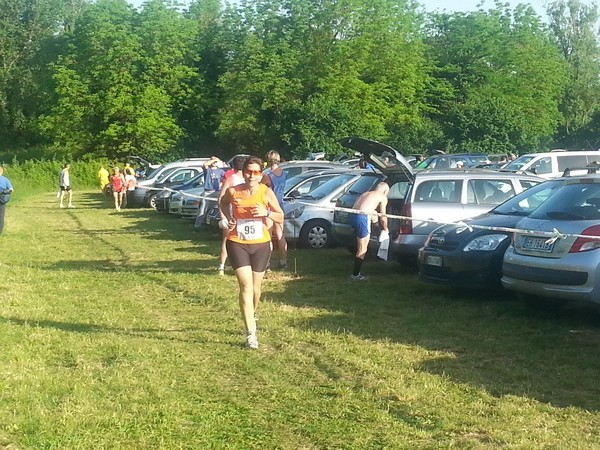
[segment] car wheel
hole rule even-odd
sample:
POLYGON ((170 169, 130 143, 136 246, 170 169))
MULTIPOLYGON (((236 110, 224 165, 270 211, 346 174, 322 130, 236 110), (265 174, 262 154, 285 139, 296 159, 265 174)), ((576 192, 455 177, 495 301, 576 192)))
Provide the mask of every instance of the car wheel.
POLYGON ((154 209, 158 208, 157 207, 157 202, 156 195, 152 195, 148 200, 148 206, 154 209))
POLYGON ((300 246, 307 248, 320 249, 329 247, 332 245, 331 224, 324 220, 314 220, 305 224, 300 233, 300 246))

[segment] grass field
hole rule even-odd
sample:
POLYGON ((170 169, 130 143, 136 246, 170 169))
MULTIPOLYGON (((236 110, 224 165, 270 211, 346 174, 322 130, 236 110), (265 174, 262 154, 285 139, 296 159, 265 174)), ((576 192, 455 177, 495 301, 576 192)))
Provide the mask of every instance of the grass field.
POLYGON ((344 249, 290 252, 290 273, 272 272, 265 280, 263 300, 259 310, 259 351, 244 350, 235 276, 218 277, 215 272, 219 240, 206 231, 193 233, 191 223, 146 210, 111 211, 109 201, 92 191, 75 193, 76 210, 58 209, 54 192, 15 199, 7 207, 5 232, 0 238, 0 449, 587 449, 600 448, 600 321, 597 314, 582 310, 543 311, 525 307, 507 294, 494 292, 462 293, 420 283, 414 272, 390 263, 367 261, 363 269, 371 278, 366 284, 348 282, 353 257, 344 249))

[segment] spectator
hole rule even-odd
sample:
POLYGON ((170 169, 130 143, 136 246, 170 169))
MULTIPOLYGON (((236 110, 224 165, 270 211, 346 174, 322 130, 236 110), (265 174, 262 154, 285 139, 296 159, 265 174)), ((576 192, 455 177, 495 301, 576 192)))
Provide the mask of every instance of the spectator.
MULTIPOLYGON (((273 150, 268 152, 267 157, 270 169, 268 173, 263 174, 262 182, 271 188, 275 194, 280 207, 283 207, 283 199, 287 177, 286 173, 279 167, 280 155, 277 151, 273 150)), ((287 261, 287 242, 284 235, 283 228, 283 221, 280 223, 273 223, 273 230, 277 244, 280 259, 279 266, 280 268, 285 270, 288 268, 287 261)))
POLYGON ((10 197, 13 191, 13 187, 9 180, 4 175, 4 170, 2 166, 0 166, 0 235, 2 234, 4 225, 6 204, 10 201, 10 197))
POLYGON ((101 190, 103 192, 110 181, 109 180, 109 171, 103 166, 102 165, 97 174, 101 190))
POLYGON ((206 197, 215 192, 220 191, 225 172, 220 166, 220 160, 215 155, 204 164, 204 171, 205 175, 204 180, 204 190, 203 197, 201 200, 195 222, 195 228, 199 229, 205 224, 206 206, 207 204, 206 197))
POLYGON ((114 200, 115 210, 120 212, 123 197, 125 193, 125 180, 123 175, 118 167, 113 167, 113 173, 110 178, 110 182, 112 190, 114 200))
POLYGON ((70 168, 70 164, 64 164, 63 168, 60 172, 59 177, 59 187, 60 191, 59 200, 59 207, 64 209, 64 199, 66 195, 68 198, 68 208, 73 208, 72 199, 72 189, 70 183, 70 174, 69 172, 70 168))

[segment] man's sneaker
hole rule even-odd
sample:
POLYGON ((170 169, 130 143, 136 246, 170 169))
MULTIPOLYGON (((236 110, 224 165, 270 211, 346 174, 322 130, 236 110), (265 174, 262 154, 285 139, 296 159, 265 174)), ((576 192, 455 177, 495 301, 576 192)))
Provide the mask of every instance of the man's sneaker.
POLYGON ((246 347, 250 349, 258 349, 259 346, 257 338, 255 333, 252 333, 247 335, 246 340, 246 347))
POLYGON ((64 208, 64 205, 60 204, 59 207, 60 208, 64 208))
POLYGON ((360 273, 357 275, 351 275, 350 279, 353 281, 364 281, 368 280, 368 277, 360 273))
POLYGON ((69 203, 68 208, 74 208, 74 205, 70 204, 69 203))
POLYGON ((217 269, 218 273, 219 276, 223 276, 225 275, 224 271, 224 267, 219 266, 217 269))

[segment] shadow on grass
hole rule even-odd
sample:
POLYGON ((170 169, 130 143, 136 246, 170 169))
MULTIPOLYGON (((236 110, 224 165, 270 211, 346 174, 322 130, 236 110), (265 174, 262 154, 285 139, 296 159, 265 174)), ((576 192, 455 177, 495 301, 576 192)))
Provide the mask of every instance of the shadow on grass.
POLYGON ((338 250, 316 256, 296 254, 301 259, 301 277, 292 277, 283 293, 269 294, 274 301, 298 307, 312 306, 335 312, 304 321, 307 329, 326 330, 332 333, 347 332, 372 340, 390 341, 424 348, 439 354, 420 362, 418 369, 483 389, 498 398, 508 395, 522 396, 560 407, 577 407, 595 411, 600 410, 600 390, 596 375, 600 370, 600 362, 596 356, 600 349, 600 316, 596 311, 580 307, 553 310, 529 307, 518 301, 512 293, 503 290, 479 291, 456 291, 419 282, 416 271, 391 263, 365 263, 366 273, 371 276, 368 282, 349 282, 348 277, 353 259, 338 250), (328 281, 322 276, 325 269, 332 274, 328 281))

